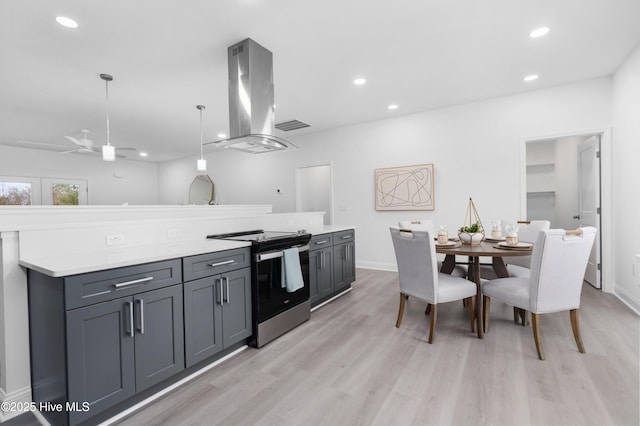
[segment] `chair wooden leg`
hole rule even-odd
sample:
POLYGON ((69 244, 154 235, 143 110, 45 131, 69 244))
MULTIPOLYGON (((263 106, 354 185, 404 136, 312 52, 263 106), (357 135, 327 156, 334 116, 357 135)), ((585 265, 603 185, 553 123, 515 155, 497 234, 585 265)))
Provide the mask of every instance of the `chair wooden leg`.
POLYGON ((529 324, 528 318, 527 311, 523 309, 519 309, 520 318, 522 323, 522 325, 523 327, 529 324))
POLYGON ((404 309, 405 305, 405 301, 408 297, 402 293, 400 293, 400 301, 398 315, 396 324, 396 328, 399 328, 403 317, 404 309))
POLYGON ((579 326, 578 309, 570 310, 570 315, 572 328, 575 340, 578 347, 580 353, 585 353, 584 346, 581 337, 579 326))
POLYGON ((519 324, 519 319, 518 308, 514 307, 513 308, 513 320, 515 324, 519 324))
POLYGON ((437 304, 430 304, 431 308, 431 318, 430 327, 429 344, 433 343, 435 333, 435 329, 437 316, 437 304))
POLYGON ((425 315, 429 315, 431 311, 431 304, 426 303, 428 304, 427 305, 425 309, 425 315))
POLYGON ((483 318, 483 331, 485 334, 488 330, 488 324, 490 309, 490 298, 486 296, 483 295, 483 314, 482 312, 483 318))
POLYGON ((468 310, 471 329, 471 332, 474 333, 476 332, 475 327, 475 308, 474 297, 470 297, 466 299, 467 301, 468 310))
POLYGON ((540 360, 545 360, 545 358, 541 339, 540 328, 540 314, 531 313, 532 321, 532 326, 533 334, 538 355, 540 360))

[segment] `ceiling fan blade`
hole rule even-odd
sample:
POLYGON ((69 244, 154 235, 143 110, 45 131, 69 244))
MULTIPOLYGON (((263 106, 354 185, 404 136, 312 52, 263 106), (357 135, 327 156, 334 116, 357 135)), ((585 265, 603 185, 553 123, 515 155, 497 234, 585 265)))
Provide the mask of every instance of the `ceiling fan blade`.
POLYGON ((133 147, 115 147, 116 150, 130 150, 137 151, 137 148, 133 147))
POLYGON ((68 136, 65 135, 65 137, 73 143, 79 146, 83 146, 83 145, 78 139, 74 137, 68 136))
POLYGON ((15 142, 19 144, 31 145, 48 146, 52 147, 56 147, 62 149, 69 148, 66 146, 56 144, 44 143, 40 142, 28 141, 26 141, 19 140, 15 142))
POLYGON ((70 149, 72 150, 61 151, 60 154, 65 154, 77 152, 79 151, 76 149, 70 149))

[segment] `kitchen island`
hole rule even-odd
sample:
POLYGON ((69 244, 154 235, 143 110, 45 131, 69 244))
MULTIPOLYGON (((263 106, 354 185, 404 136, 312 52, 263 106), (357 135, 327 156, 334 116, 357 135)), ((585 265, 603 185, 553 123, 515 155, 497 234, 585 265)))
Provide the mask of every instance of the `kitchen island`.
MULTIPOLYGON (((207 252, 212 246, 211 241, 203 241, 208 234, 256 228, 288 230, 322 227, 323 212, 271 214, 271 205, 248 206, 45 206, 9 207, 0 209, 0 310, 2 321, 0 327, 0 402, 28 404, 32 401, 31 385, 27 296, 27 268, 60 274, 113 268, 151 261, 166 259, 207 252)), ((22 413, 14 411, 1 411, 0 420, 6 420, 22 413)))
MULTIPOLYGON (((23 208, 0 210, 0 247, 2 251, 2 274, 0 283, 3 296, 2 350, 0 384, 0 396, 4 401, 28 403, 33 400, 31 387, 27 298, 27 270, 54 279, 108 271, 172 260, 243 249, 248 244, 241 242, 207 240, 204 236, 208 234, 257 228, 287 230, 307 229, 315 235, 327 235, 347 231, 353 227, 326 227, 322 224, 323 212, 272 214, 269 206, 148 206, 142 207, 122 206, 76 208, 44 207, 32 209, 23 208)), ((2 419, 7 419, 21 413, 2 412, 2 419)), ((220 356, 229 352, 223 349, 220 356)))

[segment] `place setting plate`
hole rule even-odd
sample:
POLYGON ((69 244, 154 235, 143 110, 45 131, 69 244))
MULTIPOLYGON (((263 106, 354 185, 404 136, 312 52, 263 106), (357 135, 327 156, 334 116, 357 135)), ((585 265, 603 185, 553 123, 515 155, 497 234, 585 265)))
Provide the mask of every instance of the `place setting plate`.
POLYGON ((510 245, 505 242, 501 242, 494 244, 494 247, 502 249, 513 250, 529 250, 533 247, 533 243, 524 242, 520 242, 519 241, 517 245, 510 245))
POLYGON ((456 241, 448 241, 448 242, 444 244, 436 243, 436 247, 440 248, 455 247, 457 243, 456 241))

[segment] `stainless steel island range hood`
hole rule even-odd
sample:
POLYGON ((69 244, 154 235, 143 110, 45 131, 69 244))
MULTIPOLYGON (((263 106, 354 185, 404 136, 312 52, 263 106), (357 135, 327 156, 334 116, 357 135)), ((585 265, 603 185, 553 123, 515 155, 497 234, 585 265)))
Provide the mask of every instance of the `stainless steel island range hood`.
POLYGON ((228 48, 229 98, 229 116, 230 138, 204 144, 219 147, 231 148, 254 154, 297 149, 292 143, 273 135, 274 129, 274 107, 273 62, 272 53, 251 39, 248 38, 228 48))

